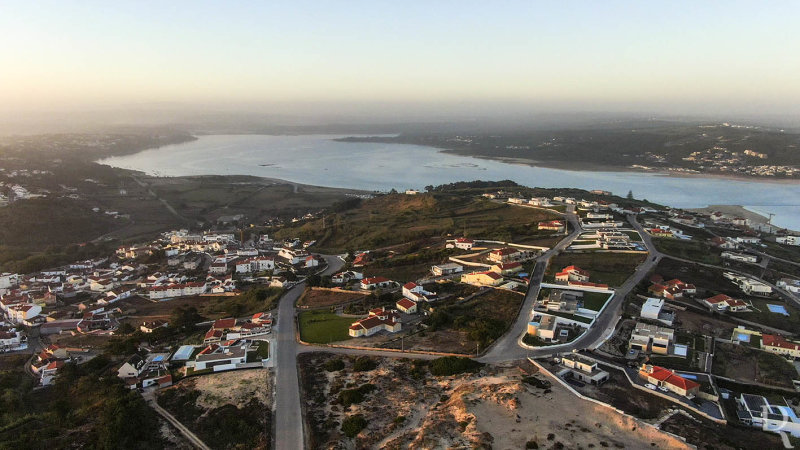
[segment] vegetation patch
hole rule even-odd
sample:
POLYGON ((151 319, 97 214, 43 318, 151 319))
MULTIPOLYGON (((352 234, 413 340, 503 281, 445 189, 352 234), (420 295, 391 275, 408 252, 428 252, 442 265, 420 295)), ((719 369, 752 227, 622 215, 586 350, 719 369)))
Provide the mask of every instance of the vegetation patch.
POLYGON ((431 361, 429 368, 430 372, 435 376, 450 376, 465 373, 473 373, 478 371, 484 365, 469 358, 452 356, 447 356, 431 361))
POLYGON ((298 317, 300 337, 303 342, 325 344, 350 339, 348 332, 349 326, 357 320, 353 318, 342 317, 327 311, 310 310, 300 312, 298 317))
POLYGON ((657 250, 667 255, 699 262, 707 264, 717 265, 721 263, 720 251, 709 244, 708 243, 694 240, 686 240, 670 238, 654 238, 652 240, 657 250))

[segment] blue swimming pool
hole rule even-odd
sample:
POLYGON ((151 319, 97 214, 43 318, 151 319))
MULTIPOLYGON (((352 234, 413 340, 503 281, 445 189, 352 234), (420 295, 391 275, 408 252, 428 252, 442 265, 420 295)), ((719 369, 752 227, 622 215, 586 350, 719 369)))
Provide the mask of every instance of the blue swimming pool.
POLYGON ((750 342, 750 335, 745 333, 737 333, 737 340, 740 342, 750 342))
POLYGON ((782 305, 771 304, 767 304, 768 309, 773 313, 781 314, 787 316, 789 316, 789 314, 785 307, 782 305))

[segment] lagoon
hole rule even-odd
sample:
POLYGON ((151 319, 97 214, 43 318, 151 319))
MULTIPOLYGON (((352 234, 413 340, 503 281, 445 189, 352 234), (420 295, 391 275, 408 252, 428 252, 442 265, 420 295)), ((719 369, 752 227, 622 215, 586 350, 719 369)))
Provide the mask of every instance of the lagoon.
POLYGON ((107 158, 97 162, 115 167, 141 171, 154 176, 247 175, 281 179, 298 183, 321 186, 386 191, 392 189, 402 190, 459 181, 508 179, 532 187, 569 187, 607 190, 623 197, 630 189, 636 197, 679 208, 694 208, 725 204, 740 205, 760 214, 775 213, 774 225, 800 230, 800 183, 733 179, 718 177, 683 177, 652 173, 601 171, 574 171, 532 166, 451 154, 432 147, 401 144, 338 142, 339 135, 209 135, 200 137, 195 141, 152 149, 129 155, 107 158))

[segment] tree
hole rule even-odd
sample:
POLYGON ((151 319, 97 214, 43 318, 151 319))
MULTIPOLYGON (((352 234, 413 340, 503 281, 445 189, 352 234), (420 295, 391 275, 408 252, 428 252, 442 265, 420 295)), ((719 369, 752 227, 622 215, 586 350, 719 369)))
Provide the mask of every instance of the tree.
POLYGON ((633 195, 632 190, 629 190, 629 191, 626 197, 628 200, 632 200, 634 199, 633 195))

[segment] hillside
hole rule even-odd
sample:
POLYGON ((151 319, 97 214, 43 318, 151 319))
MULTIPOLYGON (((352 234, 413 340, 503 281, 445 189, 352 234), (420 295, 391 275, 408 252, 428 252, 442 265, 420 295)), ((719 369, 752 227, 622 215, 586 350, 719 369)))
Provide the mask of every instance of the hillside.
POLYGON ((424 239, 452 235, 465 235, 469 237, 508 241, 538 235, 537 222, 557 218, 557 214, 535 209, 519 207, 456 193, 434 193, 416 195, 388 194, 365 200, 352 209, 336 213, 293 227, 284 228, 277 233, 277 238, 299 237, 303 239, 316 239, 318 248, 335 251, 382 247, 424 239))

